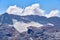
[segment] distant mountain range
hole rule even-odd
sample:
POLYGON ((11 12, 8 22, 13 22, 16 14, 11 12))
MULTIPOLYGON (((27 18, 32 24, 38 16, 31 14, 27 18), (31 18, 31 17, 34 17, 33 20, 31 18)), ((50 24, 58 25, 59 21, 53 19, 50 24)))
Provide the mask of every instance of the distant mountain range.
POLYGON ((44 24, 51 23, 58 26, 60 25, 60 17, 53 17, 47 18, 43 16, 33 15, 21 16, 11 14, 5 13, 1 15, 0 16, 0 24, 6 24, 4 23, 13 25, 13 19, 16 19, 18 21, 22 21, 26 23, 28 23, 32 21, 37 22, 41 24, 44 24))

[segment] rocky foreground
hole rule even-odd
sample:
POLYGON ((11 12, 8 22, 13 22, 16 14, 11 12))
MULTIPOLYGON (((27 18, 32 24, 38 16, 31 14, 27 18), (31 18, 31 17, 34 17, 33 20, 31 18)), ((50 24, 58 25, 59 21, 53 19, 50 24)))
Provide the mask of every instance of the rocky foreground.
POLYGON ((20 33, 12 26, 7 25, 9 24, 2 24, 4 25, 0 25, 0 40, 60 40, 60 27, 58 27, 47 25, 39 28, 30 26, 29 28, 28 26, 28 30, 25 32, 20 33))

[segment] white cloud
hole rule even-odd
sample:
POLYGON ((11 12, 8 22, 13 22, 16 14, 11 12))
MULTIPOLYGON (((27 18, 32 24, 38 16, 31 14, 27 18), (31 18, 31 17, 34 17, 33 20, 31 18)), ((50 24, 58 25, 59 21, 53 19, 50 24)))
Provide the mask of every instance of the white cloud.
POLYGON ((42 16, 44 12, 44 10, 40 9, 40 8, 39 4, 34 4, 31 6, 26 7, 24 11, 24 15, 38 15, 42 16))
POLYGON ((44 12, 44 10, 40 9, 40 8, 39 4, 34 4, 30 6, 29 6, 24 9, 17 7, 16 5, 12 6, 9 7, 6 12, 9 14, 20 15, 20 16, 33 15, 38 15, 42 16, 44 12))
POLYGON ((18 7, 15 5, 14 6, 10 6, 7 10, 6 12, 9 14, 20 15, 22 13, 23 9, 18 7))
POLYGON ((48 14, 45 16, 49 18, 50 17, 58 16, 59 14, 59 10, 53 10, 48 14))
POLYGON ((25 9, 20 8, 15 5, 14 6, 10 6, 7 10, 6 12, 9 14, 20 15, 21 16, 32 15, 36 15, 43 16, 47 17, 47 18, 56 16, 60 16, 59 14, 59 10, 53 10, 49 13, 48 14, 44 14, 45 12, 46 11, 41 9, 39 4, 35 3, 37 4, 34 4, 25 8, 25 9))
POLYGON ((13 21, 14 25, 13 23, 14 28, 20 32, 27 31, 27 27, 31 26, 35 27, 39 27, 44 26, 42 24, 35 22, 31 22, 27 23, 16 21, 18 20, 13 19, 13 21))

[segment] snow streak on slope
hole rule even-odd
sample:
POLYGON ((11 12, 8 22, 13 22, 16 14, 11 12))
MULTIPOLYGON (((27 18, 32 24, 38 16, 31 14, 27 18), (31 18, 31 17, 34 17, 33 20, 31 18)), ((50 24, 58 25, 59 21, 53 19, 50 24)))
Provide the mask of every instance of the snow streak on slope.
POLYGON ((36 22, 31 22, 27 23, 16 21, 18 20, 13 19, 13 24, 14 22, 13 26, 20 32, 27 31, 27 27, 32 26, 36 27, 40 27, 44 25, 41 24, 36 22))

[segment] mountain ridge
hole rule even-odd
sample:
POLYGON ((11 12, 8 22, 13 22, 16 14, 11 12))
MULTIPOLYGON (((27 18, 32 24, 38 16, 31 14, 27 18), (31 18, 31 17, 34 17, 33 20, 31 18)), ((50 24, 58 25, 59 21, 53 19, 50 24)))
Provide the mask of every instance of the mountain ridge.
POLYGON ((22 21, 26 23, 33 21, 36 22, 43 24, 51 23, 55 25, 58 23, 60 24, 60 17, 52 17, 48 18, 44 16, 32 15, 24 16, 14 15, 6 13, 5 13, 1 15, 0 16, 0 23, 4 24, 5 23, 9 24, 13 24, 13 19, 16 19, 18 21, 22 21))

